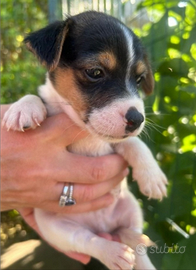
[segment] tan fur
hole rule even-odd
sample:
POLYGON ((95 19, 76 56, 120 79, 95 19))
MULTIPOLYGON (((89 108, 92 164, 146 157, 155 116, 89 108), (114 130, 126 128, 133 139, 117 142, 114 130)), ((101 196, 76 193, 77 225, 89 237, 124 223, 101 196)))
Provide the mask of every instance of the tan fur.
POLYGON ((136 74, 139 75, 146 72, 146 66, 142 61, 138 61, 136 69, 136 74))
POLYGON ((142 88, 146 95, 148 95, 152 94, 152 93, 154 89, 154 79, 151 67, 150 68, 150 64, 147 57, 148 56, 144 56, 145 63, 147 70, 146 76, 144 81, 143 79, 141 86, 142 84, 142 88))
POLYGON ((62 51, 63 46, 65 39, 66 36, 68 32, 68 26, 66 25, 61 32, 57 38, 56 43, 58 46, 58 50, 56 52, 55 58, 53 62, 52 66, 49 67, 49 71, 53 71, 57 66, 59 62, 62 51))
POLYGON ((68 69, 57 68, 55 72, 56 83, 55 84, 56 91, 64 98, 69 101, 70 105, 74 108, 74 110, 80 114, 82 112, 86 112, 88 107, 87 100, 86 102, 85 97, 77 87, 74 76, 73 71, 74 70, 68 69))
POLYGON ((113 53, 109 52, 104 52, 100 54, 98 58, 101 64, 107 68, 109 68, 111 70, 115 68, 117 64, 117 62, 116 58, 113 53))

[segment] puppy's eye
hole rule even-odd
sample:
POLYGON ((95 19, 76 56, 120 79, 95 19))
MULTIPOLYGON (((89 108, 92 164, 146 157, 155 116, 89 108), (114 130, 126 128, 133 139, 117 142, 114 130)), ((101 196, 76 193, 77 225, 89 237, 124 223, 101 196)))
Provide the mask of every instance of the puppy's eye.
POLYGON ((142 75, 140 76, 136 76, 136 82, 138 86, 139 86, 139 85, 144 78, 142 75))
POLYGON ((94 68, 90 69, 86 69, 85 71, 87 78, 91 80, 92 81, 96 81, 100 79, 104 76, 104 74, 102 70, 97 68, 94 68))

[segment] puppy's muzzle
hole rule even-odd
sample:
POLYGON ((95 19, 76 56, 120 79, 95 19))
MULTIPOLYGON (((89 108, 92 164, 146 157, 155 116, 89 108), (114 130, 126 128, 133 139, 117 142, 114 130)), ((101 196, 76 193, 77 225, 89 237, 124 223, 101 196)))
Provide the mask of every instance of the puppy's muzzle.
POLYGON ((126 131, 128 132, 132 132, 136 130, 136 129, 140 127, 140 126, 144 120, 144 116, 139 112, 138 111, 135 107, 131 107, 127 112, 125 116, 126 122, 126 131))

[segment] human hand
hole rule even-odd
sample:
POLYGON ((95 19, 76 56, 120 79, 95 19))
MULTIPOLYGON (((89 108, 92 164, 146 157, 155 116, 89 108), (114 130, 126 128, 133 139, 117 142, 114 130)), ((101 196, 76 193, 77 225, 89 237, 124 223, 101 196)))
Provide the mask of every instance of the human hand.
POLYGON ((120 155, 112 155, 100 157, 87 157, 70 153, 65 149, 68 145, 87 136, 88 134, 75 125, 65 114, 60 114, 46 119, 36 130, 29 130, 23 133, 21 132, 8 131, 2 127, 2 141, 1 152, 2 156, 1 167, 1 202, 2 210, 25 208, 40 208, 51 211, 65 213, 78 213, 96 210, 107 206, 113 201, 113 197, 109 192, 114 187, 127 175, 127 164, 120 155), (74 183, 74 192, 73 196, 77 203, 76 205, 62 208, 59 207, 58 202, 64 186, 68 181, 74 183))
MULTIPOLYGON (((41 127, 33 131, 29 130, 24 133, 2 130, 2 160, 1 164, 2 182, 1 196, 2 204, 2 210, 6 210, 14 208, 18 210, 29 225, 41 235, 34 217, 34 208, 37 207, 56 212, 73 213, 91 211, 104 207, 110 204, 113 199, 109 192, 112 188, 118 184, 128 172, 126 168, 127 164, 119 155, 111 155, 106 157, 94 158, 85 157, 72 154, 67 151, 66 147, 74 141, 84 138, 87 134, 74 125, 66 115, 62 114, 57 116, 51 117, 45 120, 41 127), (74 182, 74 197, 77 201, 77 205, 66 208, 59 208, 58 203, 65 182, 74 182), (77 164, 77 170, 75 170, 75 164, 77 164)), ((65 254, 85 264, 89 262, 90 257, 84 254, 70 252, 65 254)), ((110 240, 115 240, 115 237, 105 233, 99 235, 110 240)), ((8 107, 3 106, 3 112, 8 107)))

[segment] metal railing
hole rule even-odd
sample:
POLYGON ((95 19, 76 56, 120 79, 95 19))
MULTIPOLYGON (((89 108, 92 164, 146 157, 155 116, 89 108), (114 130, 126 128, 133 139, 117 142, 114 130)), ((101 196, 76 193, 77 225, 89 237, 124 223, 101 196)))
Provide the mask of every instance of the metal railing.
POLYGON ((132 24, 141 26, 148 21, 148 16, 146 10, 138 11, 136 13, 137 5, 142 1, 140 0, 86 0, 80 1, 82 0, 48 0, 49 6, 49 17, 50 23, 56 19, 60 19, 64 18, 68 14, 73 15, 89 10, 94 10, 106 13, 111 15, 117 18, 123 22, 128 25, 132 24))

